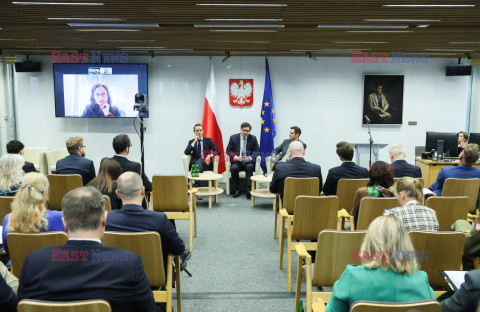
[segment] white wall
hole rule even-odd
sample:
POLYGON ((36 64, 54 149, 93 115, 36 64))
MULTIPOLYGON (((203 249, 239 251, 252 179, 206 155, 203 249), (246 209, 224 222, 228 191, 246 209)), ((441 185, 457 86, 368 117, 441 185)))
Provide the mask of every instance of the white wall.
MULTIPOLYGON (((297 125, 302 129, 301 139, 308 144, 307 153, 308 160, 321 164, 325 178, 328 169, 339 164, 334 145, 340 140, 369 143, 367 129, 361 126, 363 93, 363 74, 405 74, 403 126, 376 126, 371 128, 376 143, 400 142, 405 146, 408 160, 413 162, 415 145, 424 145, 426 130, 451 132, 465 130, 468 89, 468 77, 445 77, 445 66, 453 64, 454 59, 429 59, 427 63, 399 64, 352 64, 350 58, 320 58, 317 62, 305 57, 270 57, 269 62, 277 125, 276 145, 287 138, 290 126, 297 125), (408 126, 408 121, 418 121, 418 126, 408 126)), ((192 125, 201 121, 209 66, 209 57, 156 57, 152 63, 147 57, 131 57, 129 61, 149 63, 149 91, 150 117, 146 122, 146 170, 148 175, 183 173, 181 157, 188 140, 193 137, 192 125)), ((133 143, 130 159, 140 160, 139 139, 132 125, 132 120, 55 118, 52 65, 48 56, 33 58, 43 62, 43 71, 39 73, 19 73, 15 75, 19 138, 26 146, 47 146, 51 148, 63 147, 66 139, 74 134, 85 137, 87 157, 93 159, 98 170, 100 158, 114 154, 110 143, 117 133, 128 133, 133 143)), ((213 57, 221 125, 226 148, 230 134, 238 133, 240 122, 248 121, 253 125, 252 133, 258 137, 260 129, 260 111, 265 79, 265 57, 232 57, 224 64, 221 57, 213 57), (231 107, 228 102, 228 78, 254 78, 254 105, 248 108, 231 107)), ((388 153, 385 148, 379 155, 382 160, 388 160, 388 153)))

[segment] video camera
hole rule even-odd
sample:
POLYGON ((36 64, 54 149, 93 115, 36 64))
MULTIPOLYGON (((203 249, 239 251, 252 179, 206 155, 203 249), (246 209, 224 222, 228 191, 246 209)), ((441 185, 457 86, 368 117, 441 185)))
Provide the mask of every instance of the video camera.
POLYGON ((135 104, 133 107, 134 110, 139 112, 140 113, 147 113, 148 111, 148 105, 146 102, 146 95, 141 93, 142 92, 139 92, 135 94, 135 104))

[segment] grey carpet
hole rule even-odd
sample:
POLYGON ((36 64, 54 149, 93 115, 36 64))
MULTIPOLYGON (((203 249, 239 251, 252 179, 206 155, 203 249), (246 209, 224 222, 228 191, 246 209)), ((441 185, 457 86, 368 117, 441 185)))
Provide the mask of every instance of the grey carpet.
MULTIPOLYGON (((279 270, 278 239, 273 240, 274 214, 272 209, 273 199, 256 198, 255 207, 250 207, 250 201, 243 195, 235 199, 230 196, 220 195, 218 203, 214 203, 212 209, 208 209, 208 200, 205 196, 201 201, 197 201, 198 237, 193 239, 193 252, 187 268, 193 276, 190 277, 183 271, 181 279, 183 311, 293 311, 295 306, 294 291, 287 293, 287 261, 285 256, 283 270, 279 270)), ((188 222, 179 220, 176 223, 178 232, 188 247, 188 222)), ((293 252, 292 263, 292 290, 295 290, 297 255, 293 252)))

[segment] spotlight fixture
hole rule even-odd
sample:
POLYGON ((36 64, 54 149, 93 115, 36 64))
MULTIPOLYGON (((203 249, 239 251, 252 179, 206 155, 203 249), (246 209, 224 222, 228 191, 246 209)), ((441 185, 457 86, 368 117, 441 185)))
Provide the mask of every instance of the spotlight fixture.
POLYGON ((223 64, 224 63, 232 56, 230 56, 230 52, 224 52, 227 54, 222 60, 223 64))
POLYGON ((308 58, 310 59, 314 59, 312 60, 318 61, 319 60, 318 57, 317 57, 313 55, 312 54, 311 52, 307 52, 308 58))

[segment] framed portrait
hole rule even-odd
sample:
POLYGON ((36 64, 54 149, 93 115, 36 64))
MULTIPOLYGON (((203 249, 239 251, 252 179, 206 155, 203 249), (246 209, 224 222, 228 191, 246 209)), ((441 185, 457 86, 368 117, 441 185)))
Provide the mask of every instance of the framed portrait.
POLYGON ((393 125, 401 125, 403 118, 403 103, 404 81, 404 75, 396 75, 364 74, 364 96, 363 107, 362 124, 367 124, 366 116, 370 119, 370 124, 393 125))

